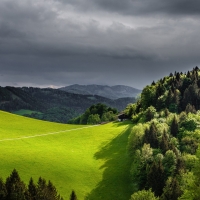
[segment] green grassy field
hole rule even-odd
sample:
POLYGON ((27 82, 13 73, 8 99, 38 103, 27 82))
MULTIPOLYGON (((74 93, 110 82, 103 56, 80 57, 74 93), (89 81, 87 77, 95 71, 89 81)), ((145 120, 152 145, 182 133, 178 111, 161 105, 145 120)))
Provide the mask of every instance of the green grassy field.
POLYGON ((0 175, 5 179, 15 167, 19 173, 21 178, 27 183, 31 175, 35 181, 40 175, 47 180, 51 180, 58 190, 59 193, 67 200, 73 188, 77 195, 79 200, 87 199, 90 200, 129 200, 131 192, 129 176, 130 162, 126 153, 126 148, 128 136, 132 125, 127 122, 123 123, 119 122, 96 126, 67 125, 63 124, 46 122, 27 118, 4 112, 0 112, 0 150, 1 154, 0 171, 0 175))

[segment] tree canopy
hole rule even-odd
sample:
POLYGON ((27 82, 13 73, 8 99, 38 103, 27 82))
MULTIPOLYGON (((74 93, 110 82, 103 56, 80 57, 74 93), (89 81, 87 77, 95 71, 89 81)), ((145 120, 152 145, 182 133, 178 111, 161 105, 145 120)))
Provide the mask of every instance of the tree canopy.
POLYGON ((91 106, 87 109, 86 110, 84 114, 76 118, 69 121, 68 123, 77 124, 97 124, 103 122, 107 122, 111 121, 116 120, 116 114, 118 113, 117 109, 109 107, 101 103, 99 103, 91 106))
POLYGON ((130 200, 139 199, 155 199, 166 200, 189 199, 194 200, 200 198, 199 181, 199 159, 200 151, 198 147, 200 143, 200 131, 199 127, 200 123, 200 69, 197 67, 190 71, 183 73, 175 72, 152 84, 145 87, 141 94, 141 98, 134 104, 128 104, 124 112, 131 117, 134 124, 135 124, 129 137, 128 146, 129 155, 132 160, 132 165, 130 170, 132 179, 133 194, 130 200))

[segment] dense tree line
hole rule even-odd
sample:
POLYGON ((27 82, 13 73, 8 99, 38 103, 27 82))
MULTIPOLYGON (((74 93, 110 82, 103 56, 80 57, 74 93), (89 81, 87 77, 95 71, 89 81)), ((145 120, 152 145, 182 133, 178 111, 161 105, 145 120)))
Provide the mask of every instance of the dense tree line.
POLYGON ((167 116, 165 116, 165 111, 155 112, 154 118, 149 121, 145 117, 141 117, 141 121, 135 125, 129 137, 128 150, 133 162, 131 170, 131 175, 134 185, 133 189, 135 192, 143 190, 149 190, 154 193, 155 197, 159 197, 160 200, 165 200, 170 199, 175 200, 181 197, 185 192, 185 188, 189 187, 187 180, 187 176, 192 177, 194 176, 194 170, 197 162, 200 157, 198 150, 198 146, 200 142, 200 131, 199 127, 200 121, 200 113, 198 110, 196 114, 192 113, 181 112, 180 115, 169 112, 167 116))
POLYGON ((199 167, 200 149, 198 151, 198 146, 200 142, 200 113, 199 109, 200 101, 199 95, 200 91, 199 70, 197 66, 191 71, 185 74, 176 72, 168 77, 165 77, 157 82, 153 82, 150 86, 146 86, 142 92, 141 97, 135 104, 129 104, 125 110, 125 112, 132 120, 135 125, 129 137, 128 146, 128 151, 133 163, 130 170, 132 181, 133 194, 130 200, 149 199, 171 200, 184 199, 192 199, 190 200, 200 199, 199 179, 200 171, 199 167))
POLYGON ((77 124, 97 124, 103 122, 107 122, 111 121, 116 120, 116 114, 118 113, 117 109, 109 107, 104 104, 100 103, 93 105, 88 108, 83 115, 80 116, 76 118, 69 121, 68 123, 77 124))
MULTIPOLYGON (((48 182, 44 179, 40 177, 39 178, 36 184, 31 177, 27 187, 26 185, 21 179, 16 169, 14 169, 11 174, 7 177, 5 183, 0 177, 0 199, 3 200, 63 200, 63 199, 58 193, 54 185, 53 185, 51 181, 48 181, 48 182)), ((77 200, 77 197, 74 190, 73 190, 71 194, 69 199, 72 200, 77 200)))
POLYGON ((137 102, 131 109, 132 110, 128 109, 130 115, 138 113, 142 110, 146 110, 147 108, 151 106, 155 107, 157 111, 162 110, 166 108, 171 112, 175 113, 179 113, 186 110, 186 112, 191 112, 195 113, 195 111, 200 109, 200 71, 198 67, 195 67, 192 71, 188 71, 187 73, 178 72, 172 73, 170 75, 163 78, 158 81, 146 86, 143 90, 141 94, 141 98, 137 102))

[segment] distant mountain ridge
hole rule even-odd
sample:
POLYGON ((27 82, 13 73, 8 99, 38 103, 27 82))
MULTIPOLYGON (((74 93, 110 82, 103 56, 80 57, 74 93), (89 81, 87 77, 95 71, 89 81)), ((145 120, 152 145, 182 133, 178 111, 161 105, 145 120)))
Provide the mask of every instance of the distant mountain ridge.
POLYGON ((122 98, 114 100, 99 96, 95 95, 87 95, 75 94, 63 91, 56 89, 45 88, 41 89, 42 88, 24 87, 20 88, 12 87, 0 87, 0 110, 2 110, 17 113, 16 111, 19 111, 25 109, 29 112, 34 111, 34 113, 30 114, 26 114, 26 116, 44 120, 51 121, 66 123, 69 120, 80 115, 84 113, 87 108, 94 104, 102 103, 108 106, 116 108, 119 112, 124 109, 128 103, 134 103, 136 98, 122 98))
POLYGON ((76 94, 91 95, 96 95, 104 97, 111 99, 115 99, 127 97, 135 97, 142 92, 141 91, 141 90, 128 86, 120 85, 111 86, 103 85, 94 85, 96 84, 90 85, 83 85, 76 84, 72 85, 60 88, 59 89, 64 91, 76 94))

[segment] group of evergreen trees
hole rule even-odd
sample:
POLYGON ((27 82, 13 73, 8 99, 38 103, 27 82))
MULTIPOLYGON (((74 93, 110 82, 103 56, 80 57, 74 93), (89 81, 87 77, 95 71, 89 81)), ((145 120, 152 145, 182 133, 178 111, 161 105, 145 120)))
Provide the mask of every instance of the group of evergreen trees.
POLYGON ((182 112, 180 115, 170 113, 166 117, 164 113, 156 113, 152 120, 141 123, 135 125, 129 138, 128 149, 133 162, 131 170, 131 175, 133 180, 134 190, 135 192, 139 190, 150 190, 161 200, 176 200, 184 194, 184 187, 188 187, 186 183, 183 184, 185 174, 191 173, 198 158, 195 154, 197 153, 198 146, 200 142, 200 132, 198 125, 200 122, 200 111, 196 114, 182 112))
MULTIPOLYGON (((177 128, 173 121, 175 120, 173 119, 171 123, 170 132, 168 132, 163 127, 163 131, 157 129, 160 128, 158 123, 153 121, 149 125, 149 129, 147 126, 144 130, 140 130, 142 140, 141 145, 134 148, 132 144, 129 143, 129 151, 134 152, 133 160, 137 159, 137 171, 132 170, 133 179, 137 182, 137 186, 139 190, 150 189, 154 192, 156 196, 161 196, 160 200, 161 199, 177 199, 173 196, 180 196, 181 192, 177 180, 176 180, 179 175, 179 173, 184 167, 180 164, 183 160, 179 154, 180 153, 175 142, 177 142, 173 136, 173 134, 177 134, 179 132, 174 132, 177 128), (171 191, 171 195, 168 194, 168 189, 165 193, 162 189, 166 188, 167 181, 177 181, 176 187, 177 187, 175 192, 171 191)), ((133 134, 135 134, 135 129, 133 129, 133 134)), ((131 137, 135 137, 134 135, 131 137)), ((132 164, 135 165, 135 163, 132 164)))
POLYGON ((199 167, 200 151, 198 148, 200 141, 200 111, 197 110, 200 108, 200 79, 198 66, 190 72, 184 74, 175 72, 175 73, 158 81, 157 83, 153 82, 150 86, 146 86, 142 92, 141 97, 135 104, 129 104, 124 112, 132 119, 135 124, 129 137, 128 150, 133 163, 131 169, 132 184, 134 192, 130 200, 149 199, 169 200, 186 199, 200 199, 199 179, 200 171, 199 167))
POLYGON ((166 108, 171 112, 180 112, 186 109, 186 107, 188 104, 192 105, 193 109, 193 111, 200 109, 200 83, 199 68, 195 67, 193 70, 183 74, 184 73, 175 72, 173 75, 171 72, 170 76, 166 77, 163 78, 156 82, 157 83, 153 82, 151 85, 146 86, 143 90, 141 94, 141 98, 137 103, 136 113, 140 111, 140 109, 146 110, 149 106, 153 106, 159 111, 166 108))
POLYGON ((109 107, 103 104, 99 103, 94 105, 93 105, 88 108, 83 115, 80 116, 76 118, 69 121, 68 123, 77 124, 97 124, 103 122, 107 122, 111 121, 116 120, 117 109, 109 107))
MULTIPOLYGON (((6 180, 5 183, 1 178, 0 181, 0 199, 3 200, 63 200, 63 199, 58 193, 55 187, 50 180, 48 182, 44 179, 40 177, 39 178, 37 183, 35 184, 32 178, 31 177, 28 186, 22 181, 17 171, 14 169, 10 175, 6 180)), ((77 200, 76 194, 73 190, 70 196, 70 200, 77 200)))

